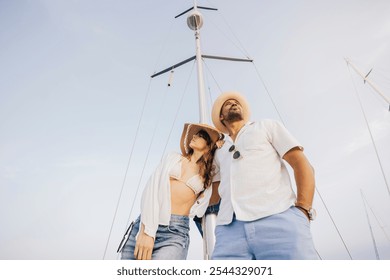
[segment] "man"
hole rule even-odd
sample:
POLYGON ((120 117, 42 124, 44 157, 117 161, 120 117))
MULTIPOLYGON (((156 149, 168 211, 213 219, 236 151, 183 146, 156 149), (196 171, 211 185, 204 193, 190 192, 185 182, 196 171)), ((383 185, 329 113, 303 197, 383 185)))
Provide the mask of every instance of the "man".
POLYGON ((216 174, 214 178, 214 185, 219 185, 218 191, 221 198, 221 202, 215 231, 216 241, 212 259, 318 259, 313 243, 310 230, 310 220, 314 219, 315 213, 312 204, 315 188, 314 171, 304 154, 301 146, 279 121, 265 120, 257 122, 249 122, 250 113, 248 103, 242 95, 236 92, 228 92, 220 95, 215 102, 212 109, 212 119, 216 128, 225 133, 225 142, 222 148, 216 151, 214 162, 216 166, 216 174), (297 194, 293 191, 288 172, 283 159, 293 168, 297 190, 297 194))

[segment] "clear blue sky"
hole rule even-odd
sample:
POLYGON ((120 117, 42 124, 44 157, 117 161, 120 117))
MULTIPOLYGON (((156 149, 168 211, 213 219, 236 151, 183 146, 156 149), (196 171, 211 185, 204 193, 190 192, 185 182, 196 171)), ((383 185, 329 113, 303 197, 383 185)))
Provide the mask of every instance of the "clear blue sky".
MULTIPOLYGON (((0 259, 102 259, 131 151, 133 151, 106 255, 106 259, 117 259, 116 250, 129 217, 133 219, 139 214, 139 199, 144 183, 164 152, 178 149, 183 122, 198 122, 196 73, 193 62, 175 70, 171 87, 167 88, 168 74, 150 80, 151 74, 194 55, 194 36, 185 23, 186 17, 173 18, 191 6, 193 1, 125 1, 91 0, 79 1, 21 0, 17 1, 0 1, 0 225, 0 259), (134 200, 134 209, 130 216, 130 208, 134 200)), ((308 1, 220 0, 216 1, 198 1, 199 5, 219 8, 218 12, 204 11, 204 26, 201 31, 202 49, 205 54, 252 58, 256 64, 206 60, 206 87, 209 105, 223 90, 238 90, 246 95, 252 107, 252 119, 269 118, 282 119, 287 127, 305 147, 305 152, 315 169, 318 189, 314 202, 319 216, 311 225, 317 249, 323 259, 350 259, 337 230, 339 230, 353 259, 375 259, 375 253, 361 195, 362 190, 367 200, 369 217, 380 257, 390 260, 390 198, 356 94, 360 96, 388 182, 390 182, 390 113, 386 103, 346 65, 344 58, 348 57, 366 73, 372 68, 371 78, 390 98, 390 2, 385 0, 308 1)), ((190 259, 202 259, 201 240, 194 226, 191 232, 190 259)))

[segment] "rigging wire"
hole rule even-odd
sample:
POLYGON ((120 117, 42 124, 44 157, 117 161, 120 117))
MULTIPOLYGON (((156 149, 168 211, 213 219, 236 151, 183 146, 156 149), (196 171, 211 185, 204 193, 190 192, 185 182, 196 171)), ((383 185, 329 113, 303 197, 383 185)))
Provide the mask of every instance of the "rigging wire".
POLYGON ((379 226, 383 232, 387 240, 390 242, 390 239, 385 229, 383 224, 380 221, 377 216, 368 202, 366 198, 365 197, 366 203, 374 217, 377 222, 379 226))
MULTIPOLYGON (((218 30, 234 45, 235 45, 240 52, 241 52, 248 58, 250 57, 248 52, 247 52, 245 48, 241 42, 238 37, 233 31, 233 30, 229 24, 229 23, 223 15, 221 12, 219 13, 222 19, 228 28, 232 35, 236 41, 236 42, 231 39, 226 33, 222 31, 222 29, 217 26, 211 19, 211 21, 218 30)), ((208 0, 207 2, 209 2, 208 0)))
POLYGON ((151 79, 150 78, 147 93, 143 102, 143 104, 140 117, 138 123, 135 136, 131 150, 128 160, 126 169, 120 192, 118 198, 115 210, 110 229, 105 248, 103 256, 103 260, 104 260, 106 255, 113 228, 116 218, 120 202, 124 188, 130 164, 132 158, 136 140, 137 140, 139 132, 140 126, 144 113, 146 107, 146 103, 150 92, 151 83, 151 79))
POLYGON ((371 129, 362 103, 360 96, 359 96, 357 88, 352 76, 351 70, 350 69, 349 64, 347 64, 350 76, 355 90, 355 94, 358 100, 360 107, 362 113, 364 118, 367 129, 369 133, 372 144, 376 155, 384 181, 389 195, 390 197, 390 190, 389 185, 387 181, 383 167, 377 148, 371 129))
MULTIPOLYGON (((178 108, 176 112, 174 120, 172 125, 163 151, 162 156, 163 157, 166 151, 167 146, 177 119, 180 109, 182 106, 183 100, 189 84, 190 78, 192 75, 195 63, 194 63, 192 68, 188 79, 181 97, 178 108)), ((136 192, 136 193, 133 199, 132 204, 129 215, 127 220, 130 221, 130 218, 134 209, 135 201, 138 195, 139 190, 140 188, 140 184, 142 180, 143 175, 147 160, 150 153, 151 148, 155 134, 156 131, 158 126, 159 121, 157 121, 149 147, 141 175, 136 192)), ((165 106, 161 106, 162 109, 165 106)), ((119 256, 119 253, 117 253, 117 256, 119 256)), ((165 94, 168 91, 166 90, 165 94)), ((166 100, 166 98, 163 99, 166 100)), ((128 226, 127 224, 126 227, 128 226)))
MULTIPOLYGON (((283 118, 278 108, 277 107, 275 102, 271 95, 271 94, 260 73, 254 61, 252 63, 255 69, 256 73, 268 96, 281 122, 285 125, 283 118)), ((352 258, 351 254, 350 252, 332 216, 327 206, 318 189, 319 188, 316 188, 316 192, 317 192, 324 206, 342 242, 350 258, 351 260, 352 258)), ((240 50, 244 50, 243 54, 250 58, 249 54, 242 45, 240 41, 236 35, 235 35, 227 21, 225 20, 223 16, 222 17, 235 38, 239 43, 242 49, 240 50)), ((209 68, 207 64, 205 62, 205 64, 216 84, 219 89, 221 90, 221 89, 218 83, 209 68)), ((318 251, 316 251, 320 259, 322 259, 318 251)))
POLYGON ((259 71, 255 63, 253 61, 252 63, 259 78, 262 84, 265 89, 268 96, 274 108, 277 113, 280 120, 283 124, 284 126, 285 124, 281 115, 277 107, 275 102, 270 93, 259 71))
MULTIPOLYGON (((350 258, 352 261, 352 257, 347 245, 342 236, 340 231, 333 218, 332 215, 329 210, 317 187, 316 186, 316 191, 318 194, 333 224, 350 258)), ((257 74, 265 89, 273 105, 275 110, 277 113, 281 121, 284 125, 284 121, 273 99, 260 74, 254 62, 253 63, 254 67, 256 70, 257 74)), ((207 64, 205 63, 206 66, 218 87, 219 87, 219 85, 207 64)), ((321 260, 322 258, 318 251, 317 250, 317 255, 318 255, 321 260)))
MULTIPOLYGON (((134 209, 135 203, 135 201, 138 195, 140 189, 141 183, 144 173, 146 164, 148 160, 151 149, 152 144, 153 144, 157 129, 159 126, 159 122, 162 118, 158 118, 158 120, 155 125, 152 137, 146 156, 141 174, 136 191, 136 192, 132 201, 132 202, 129 214, 127 221, 129 222, 134 209)), ((162 155, 164 155, 174 126, 183 101, 184 99, 185 93, 187 90, 190 78, 192 74, 194 67, 195 63, 194 63, 192 68, 184 90, 180 101, 179 104, 178 110, 177 110, 173 124, 171 127, 165 146, 162 155)), ((168 91, 169 86, 168 86, 164 94, 163 103, 161 107, 160 105, 160 111, 158 115, 160 117, 166 98, 167 100, 166 95, 168 91)), ((127 223, 126 228, 129 227, 127 223)), ((117 255, 119 256, 119 252, 117 255)))
MULTIPOLYGON (((348 248, 338 228, 327 206, 318 189, 318 187, 315 188, 315 189, 319 196, 334 226, 346 250, 351 260, 352 260, 352 257, 348 248)), ((252 63, 258 76, 266 91, 268 96, 272 103, 276 112, 277 112, 281 122, 285 125, 285 123, 268 89, 257 68, 255 63, 253 61, 252 63)), ((320 257, 321 259, 321 257, 317 251, 317 253, 320 257)))
POLYGON ((327 206, 320 192, 316 186, 316 192, 320 198, 325 208, 325 209, 329 216, 340 238, 351 260, 352 260, 352 257, 350 252, 343 237, 342 237, 341 233, 338 228, 327 206))
POLYGON ((370 231, 372 239, 375 252, 376 258, 378 260, 380 259, 375 239, 372 228, 369 217, 366 205, 366 200, 362 191, 363 190, 360 190, 364 206, 364 208, 366 215, 369 226, 370 231))
MULTIPOLYGON (((336 230, 348 254, 351 260, 352 260, 352 257, 348 248, 333 218, 327 206, 318 189, 318 187, 315 188, 315 189, 319 196, 336 230)), ((277 113, 279 117, 281 122, 285 125, 284 121, 267 87, 258 70, 255 63, 253 61, 252 64, 253 64, 257 74, 267 93, 267 94, 273 105, 275 110, 277 113)))
MULTIPOLYGON (((151 82, 152 79, 150 79, 149 82, 147 93, 144 100, 141 112, 141 115, 139 119, 133 144, 131 148, 130 154, 128 160, 126 169, 120 192, 118 198, 116 206, 114 213, 114 216, 111 224, 110 229, 105 248, 103 256, 103 261, 105 258, 107 253, 109 242, 111 238, 113 228, 116 218, 123 192, 129 168, 131 162, 136 141, 137 141, 141 122, 143 118, 147 100, 150 92, 151 82)), ((172 20, 170 25, 168 29, 168 36, 163 37, 165 38, 165 39, 162 45, 159 55, 158 55, 154 69, 157 69, 158 64, 161 59, 163 52, 166 46, 173 28, 174 21, 172 20)))
POLYGON ((204 59, 204 64, 206 67, 211 76, 214 81, 220 92, 222 92, 222 90, 220 86, 215 78, 215 77, 210 69, 208 65, 205 61, 204 59))
MULTIPOLYGON (((209 73, 206 70, 205 75, 205 80, 206 78, 205 84, 207 84, 207 88, 209 99, 211 103, 212 104, 213 104, 213 100, 212 97, 210 84, 209 77, 207 74, 209 73)), ((203 63, 206 64, 204 60, 203 59, 203 63)), ((206 67, 207 69, 207 66, 206 67)))
MULTIPOLYGON (((168 33, 167 36, 163 37, 166 39, 163 42, 163 44, 161 46, 160 52, 157 58, 154 69, 158 69, 159 61, 160 63, 161 59, 163 53, 166 48, 167 43, 170 39, 171 34, 173 29, 174 20, 172 20, 170 25, 168 29, 168 33)), ((155 70, 154 74, 156 72, 155 70)))
POLYGON ((144 162, 140 178, 138 182, 136 192, 131 206, 129 215, 127 220, 129 221, 133 211, 135 205, 135 201, 137 197, 140 188, 144 173, 146 165, 148 161, 152 145, 153 144, 157 129, 158 129, 161 118, 159 117, 161 114, 165 104, 165 102, 167 99, 166 97, 169 87, 167 87, 164 94, 163 98, 163 102, 160 107, 160 109, 157 115, 158 119, 153 130, 153 132, 146 156, 144 162))
POLYGON ((180 110, 181 109, 185 94, 187 91, 190 79, 192 75, 195 64, 195 60, 191 69, 190 74, 188 78, 183 92, 180 100, 179 105, 174 118, 166 143, 163 151, 163 155, 165 154, 167 146, 169 142, 172 132, 177 120, 180 110))
MULTIPOLYGON (((278 108, 277 107, 275 102, 271 95, 271 94, 262 77, 255 63, 253 61, 252 63, 253 65, 257 75, 267 94, 281 122, 285 125, 285 123, 281 114, 278 108)), ((351 254, 350 252, 333 218, 324 200, 319 192, 318 188, 316 188, 316 191, 319 195, 324 206, 342 242, 350 258, 351 260, 352 258, 351 254)), ((208 66, 205 62, 206 67, 211 75, 216 84, 218 88, 222 91, 212 72, 208 66)), ((241 42, 240 41, 237 36, 234 35, 234 33, 225 19, 226 23, 232 33, 236 39, 240 44, 242 46, 241 42)), ((249 54, 244 50, 246 49, 242 47, 245 56, 249 57, 249 54)), ((317 250, 317 255, 318 255, 320 259, 322 259, 318 251, 317 250)))

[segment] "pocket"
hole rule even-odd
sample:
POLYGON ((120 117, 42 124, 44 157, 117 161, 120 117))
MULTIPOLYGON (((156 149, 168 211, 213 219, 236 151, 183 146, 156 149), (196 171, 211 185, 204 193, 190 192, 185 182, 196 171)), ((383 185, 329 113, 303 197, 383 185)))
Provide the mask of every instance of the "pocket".
POLYGON ((310 224, 310 222, 306 215, 304 214, 302 210, 301 210, 297 207, 293 206, 292 209, 295 215, 299 217, 300 219, 304 219, 305 223, 310 224))
POLYGON ((243 149, 246 150, 264 150, 267 143, 267 141, 264 141, 267 139, 265 134, 261 131, 251 131, 246 134, 244 139, 243 140, 243 149))

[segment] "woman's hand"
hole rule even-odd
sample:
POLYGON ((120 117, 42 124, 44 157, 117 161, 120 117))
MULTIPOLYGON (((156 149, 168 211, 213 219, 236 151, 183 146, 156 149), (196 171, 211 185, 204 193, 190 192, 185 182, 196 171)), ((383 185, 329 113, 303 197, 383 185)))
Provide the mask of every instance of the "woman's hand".
POLYGON ((218 140, 216 143, 216 145, 218 149, 222 147, 225 142, 224 140, 218 140))
POLYGON ((135 258, 138 260, 151 260, 154 244, 154 238, 144 233, 144 225, 142 225, 141 230, 137 238, 134 254, 135 258))

